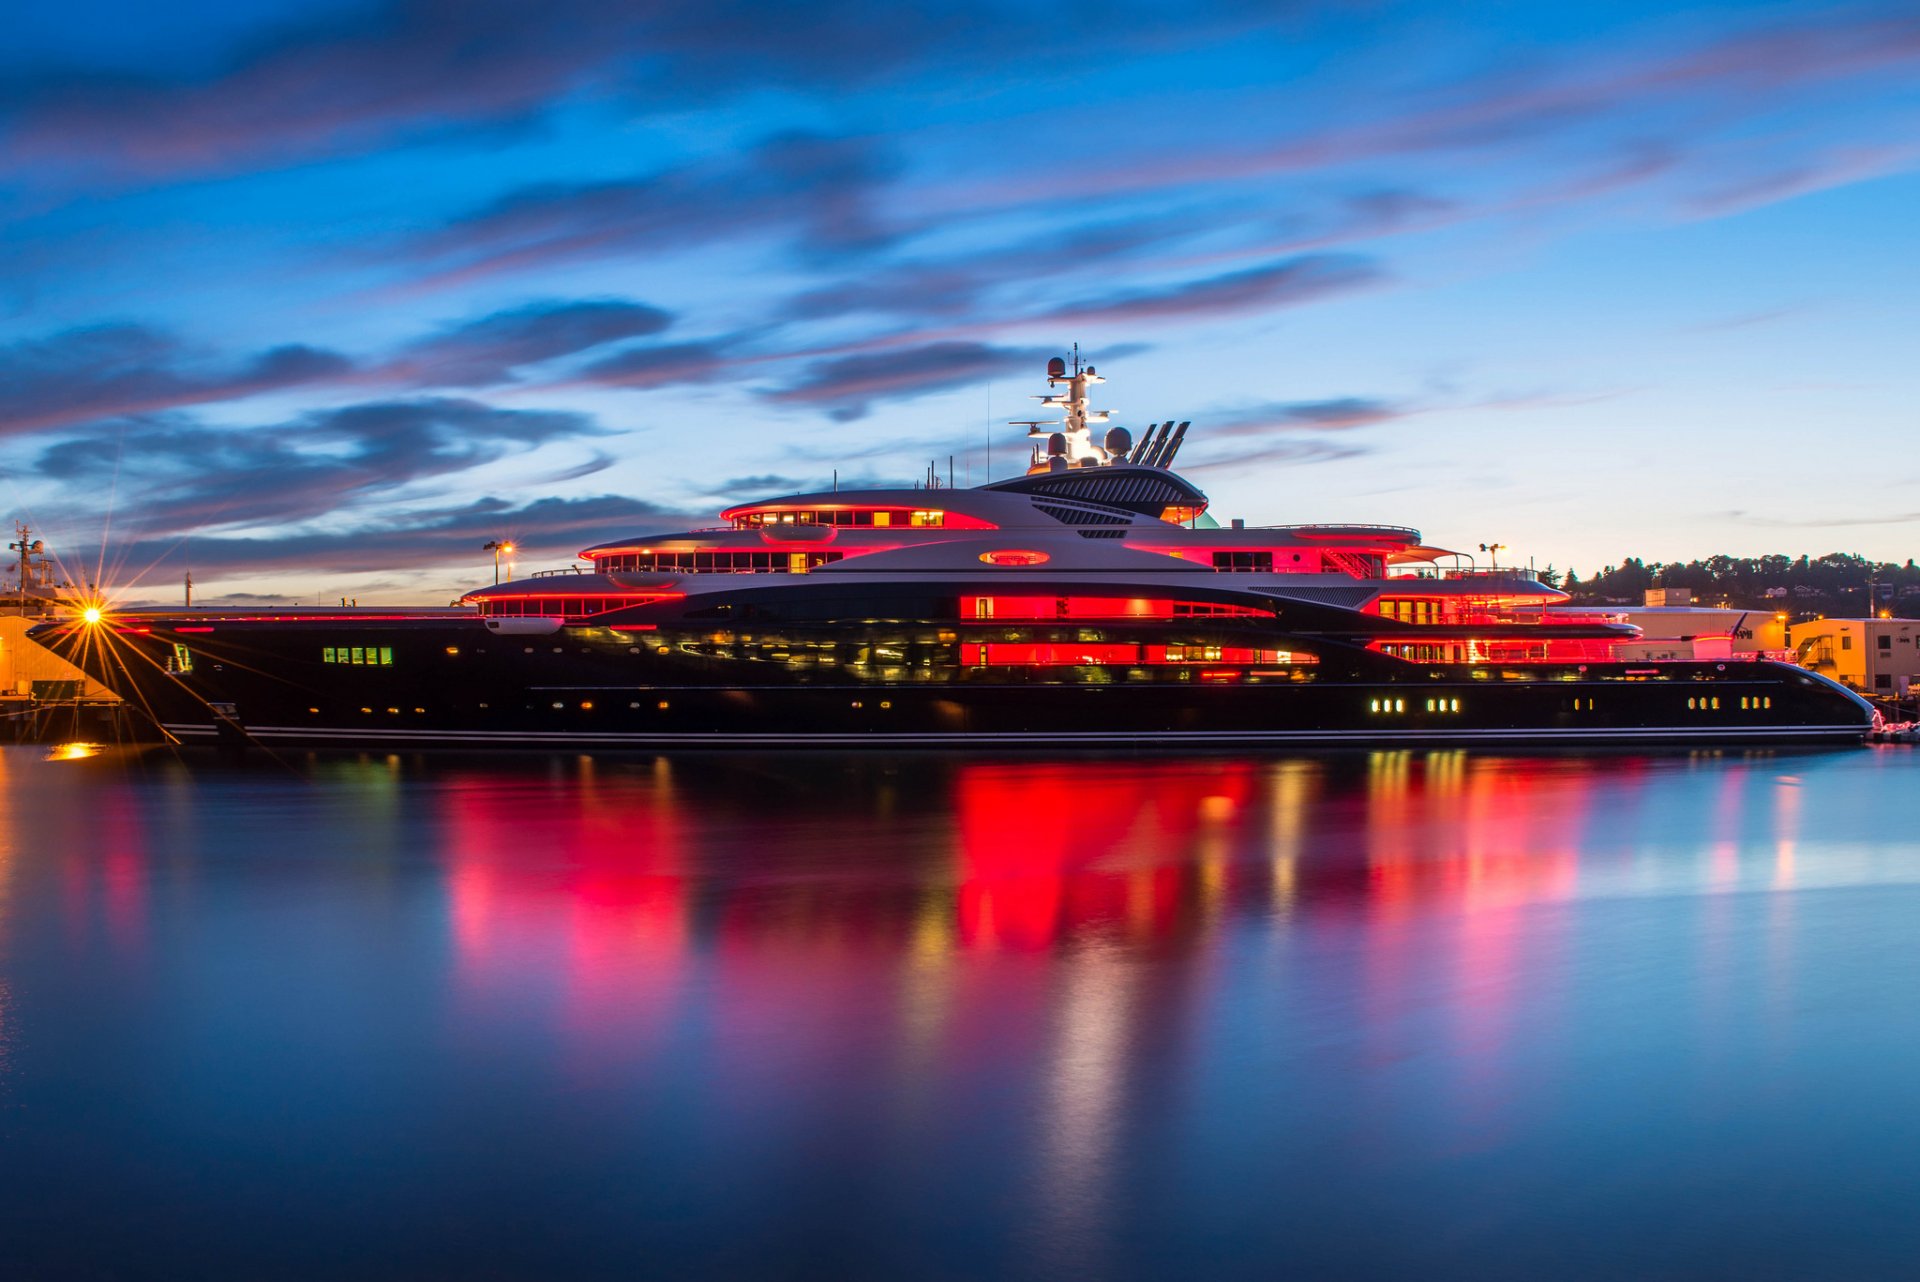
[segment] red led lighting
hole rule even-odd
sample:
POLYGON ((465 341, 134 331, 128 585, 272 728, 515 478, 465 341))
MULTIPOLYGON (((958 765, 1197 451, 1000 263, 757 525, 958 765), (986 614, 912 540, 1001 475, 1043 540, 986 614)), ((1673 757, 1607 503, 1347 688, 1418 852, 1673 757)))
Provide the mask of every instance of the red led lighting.
POLYGON ((986 564, 1002 567, 1025 567, 1041 565, 1050 560, 1049 554, 1039 550, 1005 549, 984 552, 979 555, 979 560, 986 564))
POLYGON ((793 502, 777 504, 753 504, 725 509, 720 514, 721 519, 732 524, 758 516, 764 523, 749 528, 775 528, 783 524, 824 524, 832 528, 874 529, 903 528, 989 530, 999 528, 994 523, 970 514, 939 508, 915 508, 894 504, 868 504, 793 502), (816 520, 783 522, 780 516, 811 514, 816 520), (884 515, 885 522, 870 520, 864 523, 854 518, 858 515, 876 517, 884 515))
POLYGON ((670 600, 684 599, 685 594, 678 592, 654 592, 642 594, 623 594, 585 591, 577 592, 547 592, 503 594, 488 593, 471 595, 464 600, 479 607, 481 614, 490 617, 587 617, 670 600))
MULTIPOLYGON (((1132 643, 1091 643, 1063 641, 1035 643, 961 643, 961 662, 965 667, 1118 665, 1137 666, 1185 666, 1200 663, 1273 664, 1281 662, 1280 651, 1237 647, 1190 647, 1132 643)), ((1244 673, 1205 669, 1202 678, 1239 679, 1244 673)), ((1315 662, 1309 655, 1295 655, 1294 662, 1315 662)))
POLYGON ((963 621, 1022 619, 1096 619, 1129 618, 1159 620, 1222 617, 1272 618, 1272 611, 1245 605, 1172 600, 1161 598, 1028 595, 961 596, 959 614, 963 621))

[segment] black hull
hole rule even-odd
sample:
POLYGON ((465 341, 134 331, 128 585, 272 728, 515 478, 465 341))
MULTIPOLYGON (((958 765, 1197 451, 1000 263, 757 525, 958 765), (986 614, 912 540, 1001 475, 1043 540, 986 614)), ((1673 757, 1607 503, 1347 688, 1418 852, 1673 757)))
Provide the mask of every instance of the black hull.
POLYGON ((821 747, 1353 747, 1859 743, 1871 724, 1871 708, 1833 683, 1792 666, 1764 662, 1477 666, 1412 664, 1365 654, 1320 663, 1309 673, 1195 667, 1182 673, 1081 669, 972 671, 931 663, 880 670, 838 663, 799 673, 789 665, 696 653, 659 635, 600 627, 509 633, 465 620, 224 624, 179 632, 163 624, 104 637, 75 626, 40 637, 121 692, 170 738, 186 743, 253 742, 269 746, 626 748, 821 747), (315 660, 348 635, 391 662, 353 665, 315 660), (168 672, 181 644, 192 650, 188 670, 168 672))

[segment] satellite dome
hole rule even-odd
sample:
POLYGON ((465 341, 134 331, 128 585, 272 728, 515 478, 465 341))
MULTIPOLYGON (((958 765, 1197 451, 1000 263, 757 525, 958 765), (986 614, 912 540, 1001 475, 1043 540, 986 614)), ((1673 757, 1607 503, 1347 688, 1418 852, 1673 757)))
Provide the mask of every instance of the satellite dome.
POLYGON ((1065 377, 1066 363, 1062 357, 1051 358, 1048 364, 1048 378, 1054 378, 1065 377))
POLYGON ((1060 431, 1049 434, 1046 453, 1050 456, 1064 456, 1067 452, 1067 439, 1065 434, 1060 431))
POLYGON ((1129 430, 1120 426, 1109 427, 1105 434, 1104 441, 1105 449, 1117 459, 1124 459, 1132 447, 1132 438, 1129 430))

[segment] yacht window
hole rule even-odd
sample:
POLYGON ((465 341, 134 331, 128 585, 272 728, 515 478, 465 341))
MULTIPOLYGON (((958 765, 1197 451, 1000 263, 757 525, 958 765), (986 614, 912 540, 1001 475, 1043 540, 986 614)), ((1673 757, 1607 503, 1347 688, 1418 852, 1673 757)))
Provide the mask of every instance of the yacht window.
POLYGON ((792 553, 762 551, 715 550, 651 551, 606 556, 598 559, 597 567, 606 572, 644 572, 651 571, 689 573, 731 572, 740 573, 802 572, 843 559, 846 553, 835 551, 792 553))

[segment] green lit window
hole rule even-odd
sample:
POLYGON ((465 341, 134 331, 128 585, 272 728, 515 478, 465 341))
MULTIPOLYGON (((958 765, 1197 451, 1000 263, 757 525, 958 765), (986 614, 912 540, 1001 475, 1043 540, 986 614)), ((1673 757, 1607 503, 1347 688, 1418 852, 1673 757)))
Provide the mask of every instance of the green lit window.
POLYGON ((367 666, 393 666, 393 651, 391 647, 340 647, 323 647, 322 656, 323 662, 367 666))

